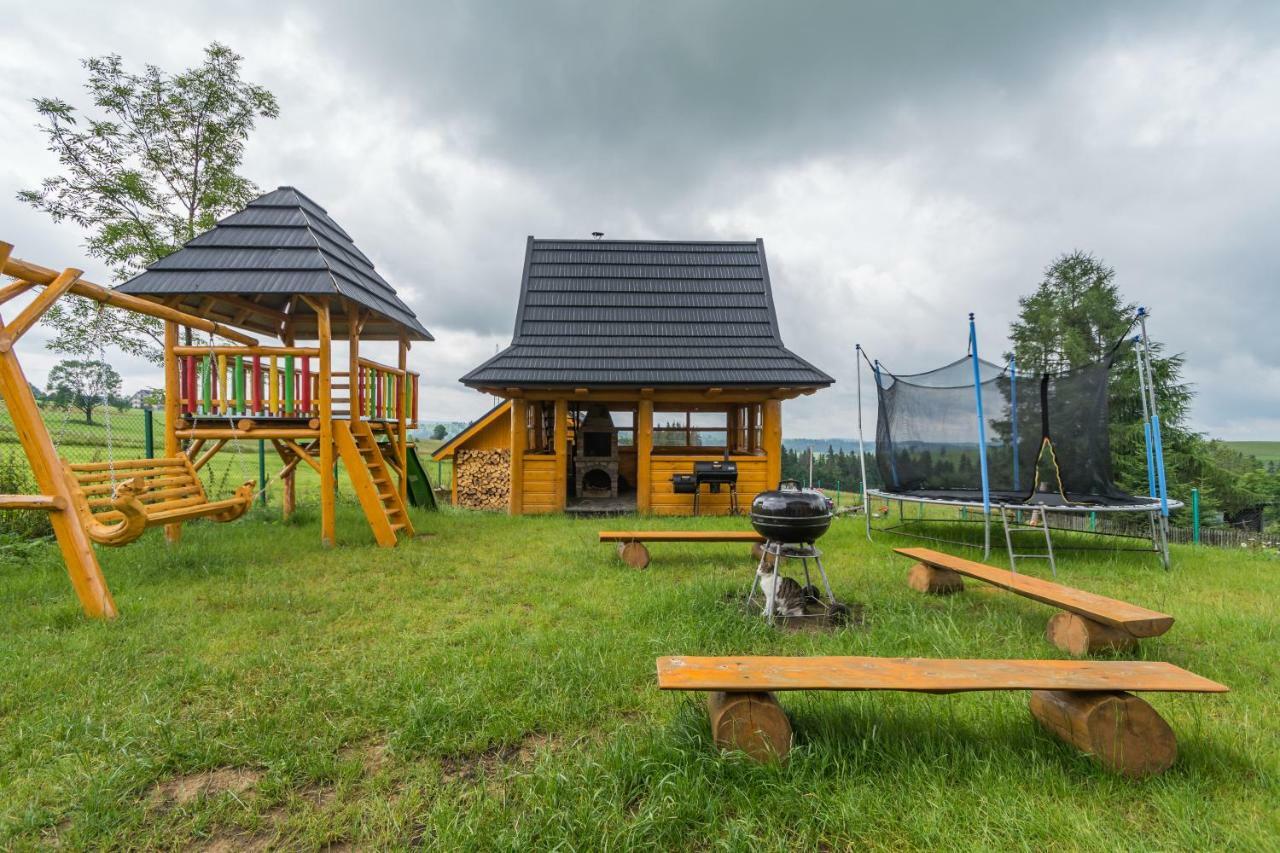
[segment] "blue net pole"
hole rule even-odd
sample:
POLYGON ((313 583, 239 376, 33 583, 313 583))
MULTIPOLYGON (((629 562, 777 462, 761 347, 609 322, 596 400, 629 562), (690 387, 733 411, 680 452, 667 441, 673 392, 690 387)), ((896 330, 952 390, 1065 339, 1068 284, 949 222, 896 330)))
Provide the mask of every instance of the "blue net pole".
POLYGON ((1155 393, 1150 344, 1146 328, 1147 312, 1141 306, 1138 311, 1146 366, 1148 391, 1151 407, 1151 443, 1155 459, 1156 481, 1159 492, 1162 516, 1167 519, 1169 515, 1166 478, 1164 465, 1160 424, 1155 393))
POLYGON ((981 390, 981 377, 974 314, 970 312, 969 317, 970 348, 975 386, 975 393, 978 428, 978 444, 983 500, 984 515, 990 516, 990 493, 986 451, 985 420, 981 390))

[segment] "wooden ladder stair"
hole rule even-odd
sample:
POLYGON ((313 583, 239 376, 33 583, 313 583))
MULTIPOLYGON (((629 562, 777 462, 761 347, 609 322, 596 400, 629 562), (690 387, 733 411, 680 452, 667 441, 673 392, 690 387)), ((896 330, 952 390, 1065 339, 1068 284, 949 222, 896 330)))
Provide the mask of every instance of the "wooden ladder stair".
POLYGON ((414 530, 387 461, 369 425, 362 421, 334 420, 334 433, 338 450, 378 545, 382 547, 395 547, 401 534, 412 538, 414 530))

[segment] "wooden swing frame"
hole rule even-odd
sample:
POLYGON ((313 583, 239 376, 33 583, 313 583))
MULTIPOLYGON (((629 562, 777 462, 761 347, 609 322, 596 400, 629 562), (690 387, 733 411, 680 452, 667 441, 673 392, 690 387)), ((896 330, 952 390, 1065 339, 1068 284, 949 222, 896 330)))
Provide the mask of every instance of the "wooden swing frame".
MULTIPOLYGON (((44 287, 7 325, 0 317, 0 395, 5 402, 41 495, 0 495, 0 509, 35 509, 47 511, 73 586, 87 616, 112 619, 118 612, 92 546, 94 540, 109 545, 127 544, 152 525, 172 525, 197 516, 229 521, 243 514, 252 499, 253 483, 246 483, 227 501, 209 502, 195 477, 198 493, 166 494, 135 477, 112 491, 104 519, 97 518, 75 469, 60 459, 13 347, 30 330, 58 299, 68 293, 166 321, 166 338, 175 343, 179 325, 204 331, 247 346, 258 346, 257 340, 223 324, 106 288, 83 279, 81 270, 69 268, 59 272, 11 256, 13 245, 0 241, 0 274, 16 280, 0 288, 0 306, 36 287, 44 287)), ((181 461, 193 477, 195 470, 186 457, 152 461, 156 467, 181 461)), ((190 489, 190 482, 177 488, 190 489)))

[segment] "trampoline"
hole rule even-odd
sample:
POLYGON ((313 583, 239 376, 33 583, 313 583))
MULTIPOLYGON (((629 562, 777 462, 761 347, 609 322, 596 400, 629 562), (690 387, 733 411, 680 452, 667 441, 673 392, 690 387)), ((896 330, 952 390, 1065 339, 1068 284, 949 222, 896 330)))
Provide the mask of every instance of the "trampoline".
MULTIPOLYGON (((982 524, 984 559, 990 555, 993 517, 998 518, 1013 571, 1019 559, 1046 559, 1056 576, 1056 561, 1050 516, 1065 528, 1144 541, 1144 546, 1126 549, 1153 552, 1168 569, 1168 517, 1181 503, 1168 498, 1146 327, 1147 312, 1141 308, 1129 328, 1140 327, 1140 333, 1130 338, 1128 333, 1098 362, 1056 373, 1020 374, 1015 363, 996 364, 979 357, 975 319, 969 315, 969 352, 962 358, 932 370, 913 374, 894 374, 878 361, 871 361, 858 345, 859 451, 864 443, 861 413, 862 361, 868 366, 875 383, 878 405, 874 458, 882 488, 868 489, 863 458, 864 507, 871 498, 898 503, 898 521, 880 531, 964 545, 972 543, 927 534, 921 529, 943 520, 982 524), (1109 434, 1111 373, 1130 351, 1137 366, 1143 416, 1149 495, 1131 495, 1114 481, 1109 434), (1098 520, 1128 516, 1146 520, 1123 531, 1098 532, 1098 520), (1043 551, 1020 551, 1027 532, 1043 538, 1043 551), (957 518, 947 520, 928 512, 929 506, 958 508, 957 518), (916 518, 908 518, 904 506, 916 505, 916 518)), ((867 536, 871 538, 873 512, 866 512, 867 536)), ((1056 550, 1082 550, 1089 546, 1070 545, 1056 550)))

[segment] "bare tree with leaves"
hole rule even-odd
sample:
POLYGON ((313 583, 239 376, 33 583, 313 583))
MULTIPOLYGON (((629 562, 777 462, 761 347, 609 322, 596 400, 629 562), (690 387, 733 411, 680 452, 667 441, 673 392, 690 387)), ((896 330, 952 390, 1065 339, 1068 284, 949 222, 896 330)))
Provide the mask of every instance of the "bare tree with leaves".
MULTIPOLYGON (((93 114, 83 112, 57 97, 33 99, 50 149, 60 159, 61 173, 43 180, 39 188, 18 192, 18 199, 48 213, 57 223, 68 219, 87 231, 87 253, 108 262, 117 281, 125 280, 176 249, 258 195, 258 187, 238 173, 246 143, 259 118, 275 118, 280 110, 271 91, 241 79, 241 56, 216 41, 207 47, 203 64, 172 75, 151 64, 140 75, 127 71, 119 54, 83 60, 93 114)), ((163 361, 161 322, 135 313, 109 309, 100 323, 97 305, 79 298, 59 302, 44 317, 57 333, 48 347, 56 352, 84 355, 101 343, 159 363, 163 361)))

